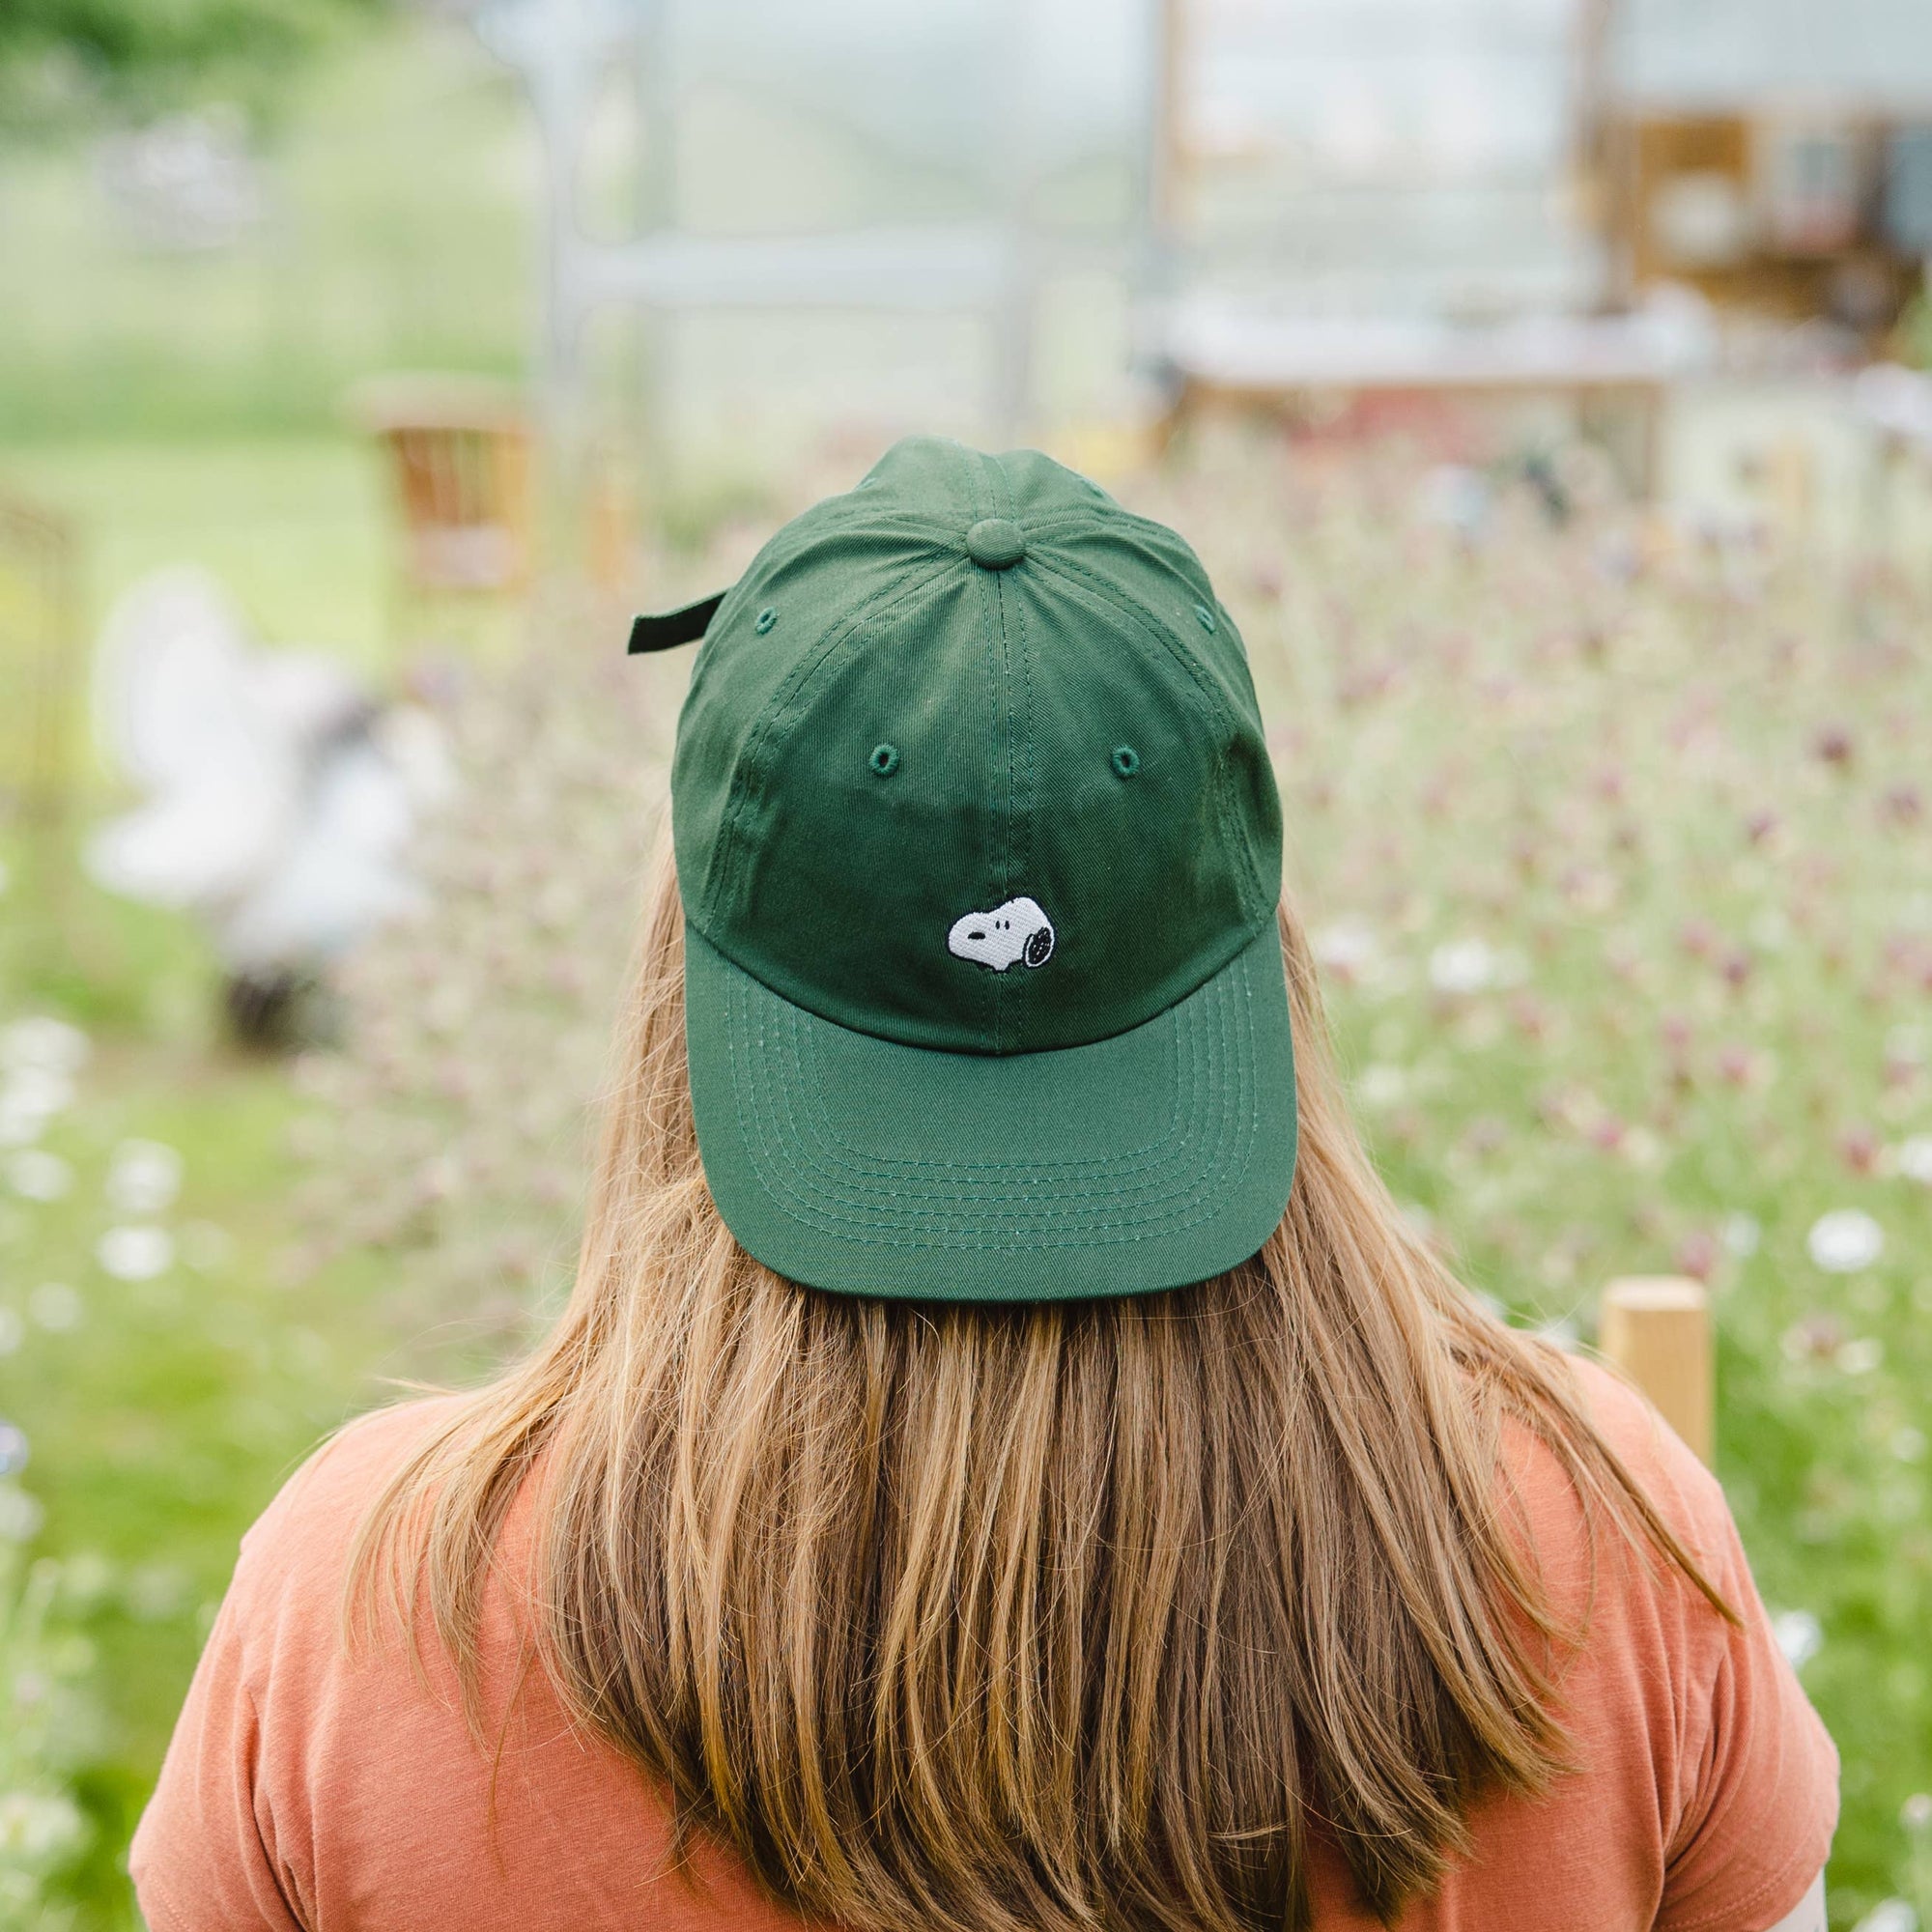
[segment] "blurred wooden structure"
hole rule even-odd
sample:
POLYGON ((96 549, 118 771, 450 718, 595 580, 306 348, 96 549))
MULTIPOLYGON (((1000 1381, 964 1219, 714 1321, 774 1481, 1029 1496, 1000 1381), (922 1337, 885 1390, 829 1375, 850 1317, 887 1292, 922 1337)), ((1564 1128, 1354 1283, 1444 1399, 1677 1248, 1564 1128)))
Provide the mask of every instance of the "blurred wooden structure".
MULTIPOLYGON (((534 111, 542 151, 542 407, 547 449, 574 449, 584 431, 586 334, 600 310, 632 317, 640 453, 651 466, 663 460, 669 363, 664 322, 678 314, 811 310, 976 317, 985 323, 990 351, 988 414, 1002 436, 1016 433, 1031 402, 1039 268, 1034 231, 1034 103, 1026 80, 1030 14, 1023 0, 1000 0, 983 25, 1001 43, 1000 85, 984 104, 1001 207, 990 218, 891 223, 766 234, 703 232, 686 223, 678 176, 690 0, 483 0, 469 15, 483 45, 520 73, 534 111), (611 81, 620 84, 639 133, 632 232, 615 239, 587 219, 582 194, 588 148, 611 81)), ((877 59, 878 37, 828 16, 817 31, 824 46, 836 46, 840 32, 864 31, 867 58, 877 59)), ((928 76, 909 66, 893 84, 913 91, 928 76)))
POLYGON ((1828 318, 1875 341, 1891 327, 1932 257, 1932 30, 1921 0, 1786 0, 1775 9, 1751 0, 1709 0, 1694 10, 1664 0, 1619 0, 1606 32, 1589 162, 1596 178, 1592 200, 1610 254, 1610 298, 1630 301, 1665 280, 1693 288, 1718 307, 1789 320, 1828 318))
POLYGON ((400 606, 419 608, 436 598, 516 594, 528 585, 535 552, 532 430, 527 412, 513 391, 470 378, 398 375, 362 384, 350 397, 351 416, 381 444, 387 461, 398 521, 396 568, 400 606))
POLYGON ((1708 1293, 1699 1282, 1685 1277, 1626 1277, 1607 1284, 1600 1308, 1599 1345, 1604 1354, 1633 1378, 1681 1438, 1709 1465, 1715 1456, 1715 1363, 1708 1293))
POLYGON ((1163 443, 1189 421, 1214 411, 1276 414, 1292 422, 1339 395, 1362 404, 1424 401, 1449 406, 1552 397, 1569 405, 1580 428, 1616 444, 1633 489, 1648 497, 1658 489, 1662 420, 1677 357, 1636 319, 1577 317, 1480 326, 1392 320, 1342 322, 1240 315, 1197 305, 1177 315, 1167 350, 1171 402, 1159 437, 1163 443))
POLYGON ((80 627, 78 542, 69 521, 22 497, 0 491, 0 820, 21 824, 29 856, 38 860, 63 834, 71 812, 79 753, 78 710, 84 671, 80 627))
POLYGON ((1666 280, 1690 285, 1719 307, 1792 319, 1827 317, 1874 338, 1890 327, 1917 287, 1932 242, 1932 180, 1914 195, 1916 143, 1932 132, 1849 110, 1835 117, 1752 112, 1676 112, 1639 109, 1619 112, 1606 139, 1606 228, 1622 294, 1634 297, 1666 280))
POLYGON ((1144 347, 1166 390, 1161 443, 1200 414, 1236 412, 1345 430, 1433 424, 1453 441, 1460 424, 1527 402, 1559 404, 1582 431, 1605 438, 1639 495, 1656 490, 1661 420, 1671 382, 1700 365, 1709 345, 1680 319, 1602 312, 1601 274, 1583 223, 1550 219, 1550 174, 1575 176, 1579 197, 1606 137, 1612 0, 1577 0, 1570 18, 1469 8, 1452 23, 1464 34, 1491 36, 1468 51, 1492 84, 1541 73, 1548 120, 1563 132, 1534 163, 1515 148, 1434 156, 1406 92, 1443 44, 1440 10, 1421 8, 1406 32, 1387 13, 1321 24, 1285 7, 1236 7, 1218 0, 1159 0, 1155 73, 1145 137, 1150 313, 1144 347), (1388 97, 1369 115, 1360 139, 1387 155, 1340 157, 1326 173, 1309 138, 1273 123, 1264 133, 1214 97, 1233 75, 1333 68, 1341 33, 1355 71, 1381 76, 1388 97), (1253 176, 1272 162, 1278 180, 1270 196, 1250 184, 1234 199, 1274 242, 1244 270, 1215 276, 1204 236, 1231 175, 1253 176), (1335 248, 1352 235, 1356 272, 1280 271, 1300 246, 1335 248), (1467 238, 1493 230, 1516 240, 1521 262, 1502 242, 1470 260, 1467 238), (1299 223, 1285 211, 1305 203, 1299 223))

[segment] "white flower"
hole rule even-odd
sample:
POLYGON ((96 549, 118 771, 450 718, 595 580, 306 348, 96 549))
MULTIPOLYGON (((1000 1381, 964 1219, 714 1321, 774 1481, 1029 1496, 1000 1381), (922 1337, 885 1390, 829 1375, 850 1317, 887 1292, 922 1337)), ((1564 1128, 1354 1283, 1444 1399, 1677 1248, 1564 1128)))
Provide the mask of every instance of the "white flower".
POLYGON ((12 1155, 5 1164, 6 1177, 13 1189, 24 1198, 45 1203, 58 1199, 69 1191, 72 1180, 72 1170, 68 1162, 51 1152, 36 1148, 26 1148, 12 1155))
POLYGON ((1418 494, 1420 513, 1429 521, 1448 528, 1469 540, 1479 536, 1490 520, 1495 491, 1484 472, 1463 465, 1444 464, 1430 469, 1423 477, 1418 494))
POLYGON ((1919 1134, 1909 1137, 1899 1147, 1896 1153, 1896 1164, 1899 1173, 1912 1179, 1932 1186, 1932 1135, 1919 1134))
POLYGON ((36 1498, 11 1483, 0 1482, 0 1541, 25 1543, 37 1535, 43 1520, 43 1508, 36 1498))
POLYGON ((12 1071, 28 1067, 72 1075, 84 1065, 91 1049, 87 1035, 66 1022, 45 1016, 18 1020, 0 1030, 0 1067, 12 1071))
POLYGON ((1754 1254, 1761 1240, 1761 1227, 1756 1218, 1747 1212, 1737 1210, 1727 1215, 1721 1225, 1720 1238, 1727 1251, 1741 1260, 1754 1254))
POLYGON ((0 1853, 37 1862, 46 1861, 77 1843, 85 1830, 83 1818, 72 1803, 62 1795, 17 1790, 0 1794, 0 1853))
POLYGON ((0 1421, 0 1477, 15 1474, 26 1465, 29 1459, 29 1443, 24 1432, 13 1423, 0 1421))
POLYGON ((1893 1897, 1883 1901, 1857 1922, 1853 1932, 1918 1932, 1918 1918, 1915 1908, 1905 1900, 1893 1897))
POLYGON ((1480 991, 1494 983, 1499 976, 1498 958, 1486 942, 1476 937, 1439 944, 1431 953, 1428 971, 1430 982, 1437 991, 1455 994, 1467 994, 1480 991))
POLYGON ((1829 1211, 1814 1223, 1807 1236, 1807 1250, 1814 1264, 1830 1273, 1851 1273, 1871 1265, 1883 1252, 1886 1236, 1877 1222, 1862 1210, 1847 1208, 1829 1211))
POLYGON ((106 1180, 106 1195, 113 1208, 128 1215, 142 1216, 158 1213, 172 1204, 180 1189, 184 1167, 183 1157, 175 1149, 151 1140, 130 1139, 120 1144, 114 1151, 106 1180))
POLYGON ((1407 1078, 1401 1067, 1384 1063, 1376 1063, 1364 1069, 1358 1084, 1358 1092, 1363 1104, 1373 1107, 1385 1107, 1399 1102, 1407 1091, 1407 1078))
POLYGON ((1326 926, 1313 937, 1312 949, 1319 963, 1325 967, 1350 973, 1360 973, 1376 960, 1378 949, 1375 934, 1367 925, 1355 921, 1343 921, 1326 926))
POLYGON ((50 1332, 67 1332, 78 1326, 84 1313, 81 1298, 72 1288, 61 1282, 48 1282, 38 1287, 29 1298, 29 1312, 38 1325, 50 1332))
POLYGON ((201 1273, 216 1272, 228 1265, 234 1255, 235 1239, 224 1227, 205 1220, 186 1222, 180 1230, 180 1246, 182 1258, 189 1267, 201 1273))
POLYGON ((1932 1793, 1918 1792, 1907 1797, 1900 1808, 1900 1823, 1909 1832, 1917 1833, 1932 1829, 1932 1793))
POLYGON ((1841 1345, 1835 1352, 1834 1358, 1836 1365, 1842 1373, 1854 1376, 1870 1373, 1880 1366, 1884 1357, 1883 1343, 1874 1338, 1856 1338, 1841 1345))
POLYGON ((141 1566, 128 1575, 125 1589, 125 1599, 130 1613, 142 1621, 156 1621, 172 1615, 182 1606, 189 1588, 188 1575, 178 1566, 158 1563, 141 1566))
POLYGON ((1809 1611, 1799 1609, 1779 1612, 1771 1619, 1774 1636, 1786 1660, 1794 1669, 1802 1668, 1821 1648, 1823 1640, 1822 1627, 1816 1616, 1809 1611))
POLYGON ((56 1067, 22 1064, 6 1070, 4 1081, 0 1081, 0 1146, 26 1146, 38 1139, 51 1118, 71 1102, 74 1087, 70 1073, 56 1067))
POLYGON ((97 1243, 96 1257, 104 1271, 120 1280, 132 1282, 153 1279, 166 1272, 174 1262, 174 1238, 163 1229, 140 1226, 126 1226, 108 1230, 97 1243))

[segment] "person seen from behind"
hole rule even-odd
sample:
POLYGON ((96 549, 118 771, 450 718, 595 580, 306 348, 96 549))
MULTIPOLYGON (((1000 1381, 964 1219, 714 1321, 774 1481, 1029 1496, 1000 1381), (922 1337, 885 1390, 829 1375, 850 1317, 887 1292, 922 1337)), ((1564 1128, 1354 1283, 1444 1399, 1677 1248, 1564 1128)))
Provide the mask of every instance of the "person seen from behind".
POLYGON ((484 1386, 367 1415, 319 1450, 248 1535, 131 1856, 153 1932, 547 1931, 775 1932, 806 1922, 862 1932, 1205 1932, 1383 1927, 1545 1932, 1818 1932, 1837 1792, 1835 1753, 1775 1642, 1718 1485, 1630 1387, 1489 1314, 1403 1218, 1346 1117, 1303 926, 1283 893, 1281 813, 1243 645, 1189 547, 1046 458, 916 439, 778 533, 725 596, 637 626, 634 649, 703 639, 678 730, 670 851, 647 895, 573 1297, 540 1348, 484 1386))

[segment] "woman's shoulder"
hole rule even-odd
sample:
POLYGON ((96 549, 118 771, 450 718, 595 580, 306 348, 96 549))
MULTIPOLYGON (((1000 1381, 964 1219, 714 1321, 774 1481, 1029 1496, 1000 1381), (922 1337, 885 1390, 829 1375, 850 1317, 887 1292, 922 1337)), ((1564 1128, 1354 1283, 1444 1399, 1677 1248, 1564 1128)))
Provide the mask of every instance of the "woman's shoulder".
MULTIPOLYGON (((1716 1476, 1669 1427, 1642 1394, 1608 1367, 1584 1356, 1568 1356, 1561 1366, 1581 1409, 1597 1435, 1628 1472, 1658 1516, 1705 1572, 1731 1569, 1736 1534, 1728 1506, 1716 1476)), ((1569 1529, 1585 1534, 1590 1526, 1584 1503, 1553 1450, 1525 1429, 1512 1428, 1506 1435, 1505 1459, 1540 1541, 1569 1529)))
POLYGON ((243 1614, 296 1589, 304 1591, 330 1581, 339 1586, 357 1531, 368 1510, 405 1462, 460 1409, 463 1398, 442 1393, 385 1406, 354 1418, 327 1436, 294 1472, 242 1540, 230 1599, 243 1614))
POLYGON ((1647 1698, 1653 1680, 1674 1684, 1681 1696, 1699 1696, 1722 1668, 1732 1630, 1704 1586, 1733 1610, 1757 1609, 1754 1586, 1734 1519, 1718 1479, 1638 1391, 1612 1370, 1583 1356, 1567 1356, 1554 1365, 1557 1378, 1655 1522, 1690 1560, 1688 1571, 1598 1485, 1621 1486, 1601 1464, 1594 1476, 1561 1446, 1516 1419, 1504 1423, 1499 1472, 1505 1515, 1560 1624, 1588 1631, 1587 1666, 1577 1684, 1595 1683, 1607 1691, 1619 1676, 1647 1698))

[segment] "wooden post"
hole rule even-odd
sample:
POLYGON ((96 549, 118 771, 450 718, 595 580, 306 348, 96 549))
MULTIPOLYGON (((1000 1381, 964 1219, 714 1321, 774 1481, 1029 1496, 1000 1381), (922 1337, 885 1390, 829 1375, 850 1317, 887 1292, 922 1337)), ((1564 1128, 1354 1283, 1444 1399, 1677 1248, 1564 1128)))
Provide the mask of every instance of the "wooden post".
POLYGON ((1599 1338, 1602 1352, 1634 1381, 1682 1439, 1709 1465, 1714 1460, 1715 1415, 1715 1372, 1709 1299, 1701 1283, 1682 1277, 1629 1277, 1613 1281, 1605 1288, 1601 1305, 1599 1338))

